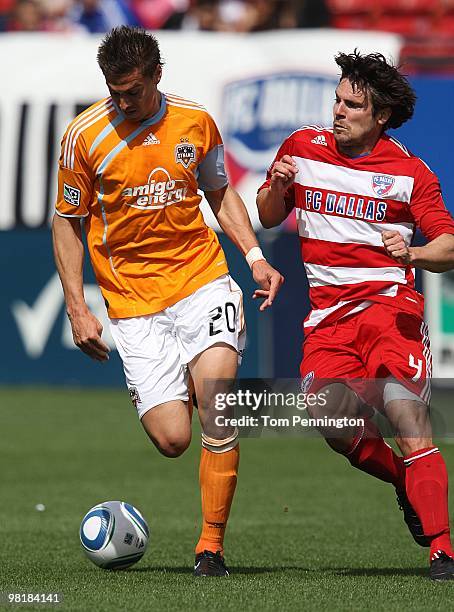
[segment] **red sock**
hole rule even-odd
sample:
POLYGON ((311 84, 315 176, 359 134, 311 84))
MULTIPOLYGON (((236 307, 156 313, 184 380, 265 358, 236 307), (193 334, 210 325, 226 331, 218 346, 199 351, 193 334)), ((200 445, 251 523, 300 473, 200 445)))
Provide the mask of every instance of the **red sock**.
POLYGON ((405 458, 406 472, 406 490, 408 499, 421 520, 425 536, 432 538, 430 550, 431 559, 439 549, 454 557, 450 539, 448 504, 448 477, 445 462, 437 447, 431 447, 418 450, 405 458))
POLYGON ((380 432, 373 422, 366 420, 364 428, 360 432, 355 438, 351 449, 345 454, 351 465, 383 481, 393 484, 396 488, 401 490, 405 489, 405 469, 403 458, 395 454, 393 450, 384 440, 380 432))

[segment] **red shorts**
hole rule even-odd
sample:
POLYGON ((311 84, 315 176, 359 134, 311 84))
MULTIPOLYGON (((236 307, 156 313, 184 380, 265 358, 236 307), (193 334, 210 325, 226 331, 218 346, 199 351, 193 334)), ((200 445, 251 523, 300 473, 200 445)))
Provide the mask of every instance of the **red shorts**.
POLYGON ((303 358, 300 368, 302 380, 302 391, 316 392, 329 381, 346 382, 359 396, 364 402, 379 409, 383 408, 383 379, 393 378, 428 405, 430 398, 430 380, 432 365, 427 325, 421 318, 388 305, 380 303, 372 305, 360 312, 345 317, 333 323, 318 327, 309 335, 303 344, 303 358))

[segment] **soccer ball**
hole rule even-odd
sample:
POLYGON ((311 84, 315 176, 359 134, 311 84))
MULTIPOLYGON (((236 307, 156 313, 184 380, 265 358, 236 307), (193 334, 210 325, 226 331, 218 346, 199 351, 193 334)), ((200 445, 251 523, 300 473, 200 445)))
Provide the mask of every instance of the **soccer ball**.
POLYGON ((146 521, 140 512, 130 504, 120 501, 108 501, 99 504, 90 509, 83 519, 80 528, 80 539, 84 552, 93 563, 104 569, 125 569, 140 560, 146 551, 149 535, 149 529, 146 521))

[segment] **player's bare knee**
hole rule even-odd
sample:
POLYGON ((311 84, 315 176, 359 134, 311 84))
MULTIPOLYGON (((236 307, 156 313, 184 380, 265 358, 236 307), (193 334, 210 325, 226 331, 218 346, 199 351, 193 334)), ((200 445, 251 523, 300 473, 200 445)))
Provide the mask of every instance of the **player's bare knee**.
POLYGON ((358 417, 361 413, 361 403, 355 392, 346 385, 340 382, 331 382, 317 392, 318 401, 312 405, 307 407, 308 412, 312 418, 320 418, 327 417, 336 419, 345 417, 350 418, 358 417))
POLYGON ((338 421, 348 419, 353 420, 359 417, 362 413, 362 406, 358 397, 354 391, 344 384, 339 382, 331 382, 317 392, 318 401, 307 407, 307 411, 310 417, 321 422, 315 425, 316 428, 325 439, 328 445, 337 452, 344 454, 348 451, 357 432, 357 425, 344 423, 341 430, 337 424, 338 421))
POLYGON ((160 453, 166 457, 171 458, 176 458, 182 455, 189 446, 191 440, 190 436, 180 436, 176 437, 166 436, 155 438, 151 438, 156 447, 160 453))
POLYGON ((432 431, 428 406, 418 398, 404 398, 403 397, 390 399, 385 404, 385 413, 394 430, 394 435, 401 440, 406 440, 405 449, 412 448, 409 452, 413 452, 423 447, 419 446, 421 440, 431 439, 432 435, 432 431))
POLYGON ((420 450, 430 448, 433 444, 432 437, 410 437, 408 438, 396 438, 397 445, 398 445, 401 452, 404 457, 415 453, 420 450))
POLYGON ((169 458, 176 458, 182 455, 189 445, 189 441, 169 441, 164 444, 158 446, 158 451, 159 450, 161 454, 169 458))
POLYGON ((328 384, 321 392, 326 399, 327 409, 333 410, 333 414, 329 416, 340 417, 348 417, 353 418, 359 416, 361 411, 361 402, 355 392, 346 385, 340 382, 328 384))
POLYGON ((354 440, 354 435, 348 435, 348 436, 329 438, 325 438, 326 443, 330 446, 331 449, 340 454, 345 455, 351 450, 354 440))

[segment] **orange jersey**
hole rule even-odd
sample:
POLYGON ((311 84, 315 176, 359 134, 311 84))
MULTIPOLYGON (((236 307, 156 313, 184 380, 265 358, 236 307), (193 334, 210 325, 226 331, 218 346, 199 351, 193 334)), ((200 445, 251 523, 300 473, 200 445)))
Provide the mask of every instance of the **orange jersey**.
POLYGON ((63 138, 59 169, 59 181, 56 213, 66 217, 85 217, 85 228, 91 261, 111 318, 124 318, 155 313, 186 297, 207 283, 228 272, 225 257, 215 232, 206 225, 199 207, 202 198, 196 190, 213 191, 224 187, 228 182, 224 171, 222 139, 212 118, 200 105, 169 94, 161 94, 161 106, 157 114, 140 124, 128 121, 109 97, 99 102, 82 113, 70 124, 63 138))

